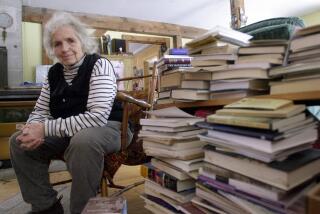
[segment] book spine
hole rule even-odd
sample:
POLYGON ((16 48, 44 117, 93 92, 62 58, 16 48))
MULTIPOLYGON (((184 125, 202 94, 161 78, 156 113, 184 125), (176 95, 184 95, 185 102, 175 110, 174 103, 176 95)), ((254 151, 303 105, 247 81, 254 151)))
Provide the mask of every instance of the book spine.
POLYGON ((188 55, 188 49, 184 48, 171 48, 173 49, 169 49, 169 55, 188 55))
POLYGON ((168 174, 164 174, 163 181, 163 185, 164 187, 174 191, 177 192, 179 191, 178 186, 178 181, 179 183, 178 179, 168 174))
POLYGON ((148 178, 153 181, 162 186, 173 191, 177 192, 179 191, 178 186, 178 184, 179 180, 173 176, 166 173, 164 171, 158 170, 154 168, 149 168, 148 171, 148 178))

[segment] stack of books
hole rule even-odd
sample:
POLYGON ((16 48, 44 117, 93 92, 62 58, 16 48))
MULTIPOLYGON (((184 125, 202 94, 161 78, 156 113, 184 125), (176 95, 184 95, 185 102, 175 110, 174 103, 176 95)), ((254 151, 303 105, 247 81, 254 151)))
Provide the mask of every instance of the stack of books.
POLYGON ((147 112, 154 118, 139 120, 142 126, 142 130, 139 134, 143 141, 143 147, 146 154, 153 157, 150 163, 143 166, 146 178, 145 185, 145 190, 142 196, 146 203, 146 208, 156 213, 157 210, 161 210, 165 213, 177 212, 182 204, 188 202, 193 198, 195 190, 195 180, 197 176, 198 170, 202 165, 204 153, 203 147, 206 143, 199 140, 197 135, 205 132, 205 130, 192 125, 205 119, 197 118, 174 107, 164 109, 147 112))
POLYGON ((188 55, 188 50, 186 49, 180 48, 182 49, 175 48, 173 49, 169 49, 169 54, 167 54, 161 57, 157 62, 157 68, 159 73, 168 73, 173 72, 171 71, 179 68, 190 67, 191 59, 188 55))
POLYGON ((210 86, 210 99, 218 99, 222 98, 239 99, 245 97, 264 94, 269 94, 269 84, 268 86, 269 77, 268 72, 271 67, 282 65, 287 48, 287 41, 283 40, 256 40, 251 42, 248 46, 243 47, 239 47, 237 60, 232 64, 223 67, 212 74, 212 80, 210 86))
POLYGON ((289 56, 288 60, 290 64, 303 63, 311 62, 320 60, 320 25, 313 25, 315 26, 305 27, 307 28, 302 28, 296 31, 291 42, 290 46, 290 50, 291 52, 289 56))
POLYGON ((196 197, 191 201, 196 205, 209 210, 220 213, 304 213, 303 195, 316 183, 315 179, 320 173, 320 151, 312 148, 312 144, 318 139, 316 122, 305 114, 305 105, 294 105, 291 100, 277 99, 264 99, 246 98, 237 102, 227 105, 223 109, 216 111, 216 114, 207 117, 207 123, 198 123, 199 127, 207 127, 209 133, 200 135, 200 139, 208 143, 205 147, 205 165, 200 169, 196 187, 196 197))
MULTIPOLYGON (((217 27, 187 43, 186 46, 189 52, 189 56, 192 57, 191 62, 192 67, 184 68, 178 68, 168 72, 163 73, 160 78, 160 88, 166 95, 159 94, 159 97, 170 96, 172 102, 176 100, 181 101, 187 101, 206 100, 210 99, 209 89, 211 80, 212 80, 214 71, 218 71, 229 64, 233 64, 236 59, 237 61, 237 53, 239 46, 243 46, 249 44, 249 40, 252 36, 233 30, 217 26, 217 27), (166 90, 171 92, 165 93, 166 90)), ((158 103, 164 103, 160 99, 158 103)))
POLYGON ((294 93, 303 92, 315 91, 320 90, 316 87, 320 84, 320 72, 319 74, 320 66, 319 60, 320 58, 320 25, 299 29, 295 34, 291 42, 290 49, 288 60, 289 64, 284 67, 275 68, 270 70, 270 76, 274 78, 278 78, 277 81, 270 82, 270 94, 294 93))

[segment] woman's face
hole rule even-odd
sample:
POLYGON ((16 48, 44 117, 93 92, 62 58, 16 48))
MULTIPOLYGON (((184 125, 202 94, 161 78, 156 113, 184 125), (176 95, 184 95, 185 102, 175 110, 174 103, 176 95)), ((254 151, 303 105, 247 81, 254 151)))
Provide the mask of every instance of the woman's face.
POLYGON ((64 65, 70 66, 75 64, 76 63, 82 58, 84 54, 82 49, 82 45, 78 37, 77 37, 73 28, 69 26, 62 26, 52 33, 52 44, 55 56, 57 57, 60 62, 64 65))

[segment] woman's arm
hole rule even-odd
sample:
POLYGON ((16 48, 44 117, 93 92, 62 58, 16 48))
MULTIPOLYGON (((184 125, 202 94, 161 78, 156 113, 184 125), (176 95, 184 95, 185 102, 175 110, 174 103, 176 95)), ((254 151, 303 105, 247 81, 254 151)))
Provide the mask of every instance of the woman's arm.
POLYGON ((112 66, 108 60, 102 58, 97 61, 93 69, 89 85, 89 92, 87 104, 87 111, 81 114, 63 119, 62 118, 52 119, 49 118, 45 120, 45 136, 56 136, 63 137, 68 136, 70 137, 82 129, 92 127, 98 127, 106 125, 109 117, 116 94, 117 90, 116 79, 114 71, 112 66))
POLYGON ((41 92, 39 98, 38 98, 34 108, 29 117, 27 121, 27 123, 43 122, 47 119, 52 119, 49 109, 50 97, 50 88, 48 83, 48 79, 46 77, 46 79, 41 90, 41 92))

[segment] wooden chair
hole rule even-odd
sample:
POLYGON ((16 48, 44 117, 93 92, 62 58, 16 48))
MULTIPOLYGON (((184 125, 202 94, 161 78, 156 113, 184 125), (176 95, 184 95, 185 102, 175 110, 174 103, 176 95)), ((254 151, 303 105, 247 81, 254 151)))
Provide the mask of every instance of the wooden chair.
POLYGON ((117 92, 117 99, 122 101, 123 105, 123 117, 121 129, 121 149, 119 152, 110 154, 104 157, 104 168, 103 175, 101 183, 101 196, 108 196, 108 187, 121 189, 125 188, 124 186, 116 185, 113 180, 115 174, 122 164, 129 165, 139 165, 149 161, 149 159, 143 151, 142 142, 138 137, 138 133, 140 129, 139 120, 140 118, 144 117, 143 111, 151 108, 151 105, 145 101, 140 99, 137 99, 129 95, 122 92, 117 92), (127 135, 128 125, 129 119, 133 130, 133 138, 129 146, 127 148, 127 135))

